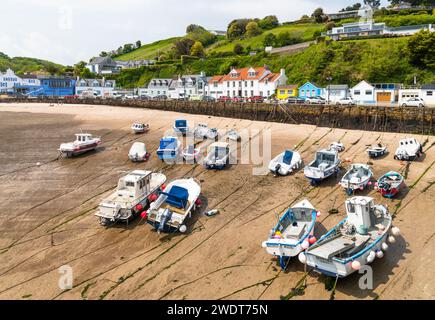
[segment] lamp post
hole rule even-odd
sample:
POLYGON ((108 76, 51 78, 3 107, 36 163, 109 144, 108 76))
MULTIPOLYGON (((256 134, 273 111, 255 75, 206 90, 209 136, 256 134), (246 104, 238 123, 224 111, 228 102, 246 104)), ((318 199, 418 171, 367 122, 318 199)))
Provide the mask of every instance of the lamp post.
POLYGON ((328 76, 326 79, 328 82, 329 83, 327 89, 327 104, 330 104, 330 100, 329 102, 330 96, 330 82, 332 81, 332 77, 328 76))

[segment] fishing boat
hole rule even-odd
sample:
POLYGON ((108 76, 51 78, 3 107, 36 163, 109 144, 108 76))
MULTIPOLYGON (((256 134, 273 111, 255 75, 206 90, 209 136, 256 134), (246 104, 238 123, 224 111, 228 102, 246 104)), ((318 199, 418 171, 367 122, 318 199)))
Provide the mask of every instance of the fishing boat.
POLYGON ((282 175, 288 175, 293 171, 298 169, 302 164, 302 160, 300 155, 297 151, 287 150, 280 154, 270 161, 269 165, 269 169, 275 176, 282 175))
POLYGON ((177 160, 180 155, 182 151, 182 148, 180 140, 176 137, 174 137, 168 136, 170 137, 165 137, 160 140, 160 143, 158 151, 157 149, 157 154, 160 160, 164 161, 167 160, 177 160))
POLYGON ((229 159, 230 155, 229 150, 229 144, 224 142, 216 142, 211 144, 208 148, 208 152, 206 157, 203 163, 206 169, 224 169, 229 163, 229 159))
POLYGON ((322 149, 316 153, 315 159, 304 168, 304 174, 310 181, 312 185, 315 185, 335 174, 339 173, 339 167, 341 162, 339 158, 337 150, 328 150, 322 149))
POLYGON ((149 156, 151 156, 147 152, 145 143, 139 142, 135 142, 129 151, 128 156, 131 161, 136 162, 144 161, 148 160, 149 156))
POLYGON ((196 163, 198 160, 200 153, 200 148, 195 148, 195 146, 193 145, 189 145, 182 151, 183 158, 186 162, 191 163, 191 162, 196 163))
POLYGON ((399 141, 399 146, 396 150, 394 157, 394 159, 399 160, 411 161, 415 160, 420 157, 423 153, 422 145, 414 138, 406 138, 399 141))
POLYGON ((371 180, 373 176, 372 172, 369 165, 363 164, 352 164, 349 170, 345 174, 341 180, 340 185, 345 188, 346 192, 349 196, 353 194, 356 190, 362 190, 371 184, 371 180))
POLYGON ((363 266, 373 262, 377 258, 382 258, 389 246, 387 241, 391 244, 395 243, 395 237, 399 235, 400 231, 397 227, 392 227, 392 217, 385 206, 374 203, 374 199, 370 197, 358 196, 349 199, 345 201, 345 205, 347 217, 332 229, 324 235, 312 246, 305 251, 299 254, 299 260, 303 263, 328 276, 342 278, 347 276, 358 270, 363 266))
POLYGON ((339 141, 337 142, 332 142, 329 147, 329 150, 336 150, 337 152, 341 152, 345 150, 345 148, 344 144, 339 141))
POLYGON ((133 123, 131 127, 131 128, 134 132, 135 133, 143 133, 148 132, 150 128, 149 124, 139 123, 133 123))
POLYGON ((98 211, 95 215, 99 218, 101 225, 107 226, 116 222, 121 221, 127 222, 131 219, 135 218, 141 214, 144 210, 148 208, 150 201, 148 198, 152 195, 156 195, 166 180, 166 176, 160 173, 154 173, 150 171, 136 170, 119 179, 117 190, 115 191, 100 203, 98 211))
POLYGON ((387 147, 380 144, 374 144, 370 146, 369 146, 366 151, 367 152, 369 157, 372 158, 377 158, 382 156, 386 154, 387 152, 387 147))
POLYGON ((71 157, 77 155, 96 149, 101 142, 101 137, 94 137, 90 134, 86 133, 78 133, 80 134, 75 134, 76 140, 72 142, 66 143, 61 143, 59 150, 61 154, 65 154, 67 157, 71 157))
POLYGON ((147 222, 154 227, 157 232, 161 232, 170 233, 178 231, 182 233, 187 232, 186 219, 191 217, 192 212, 195 211, 200 204, 199 198, 201 191, 200 183, 194 178, 189 179, 183 179, 175 180, 168 184, 164 191, 161 191, 159 196, 155 202, 151 203, 150 207, 147 211, 147 222))
POLYGON ((181 134, 184 136, 185 136, 189 133, 189 129, 188 125, 187 120, 183 119, 177 119, 179 120, 175 120, 175 123, 173 128, 176 135, 177 134, 181 134))
POLYGON ((392 198, 397 195, 400 191, 405 185, 404 181, 404 177, 399 173, 398 172, 390 171, 385 174, 380 178, 378 180, 375 185, 375 188, 380 192, 382 196, 388 198, 392 198))
POLYGON ((267 240, 262 243, 262 245, 268 253, 279 258, 280 266, 285 270, 288 258, 296 256, 303 250, 303 247, 307 246, 307 241, 314 243, 315 239, 313 236, 316 220, 319 213, 317 212, 309 201, 305 199, 288 209, 279 220, 275 227, 271 230, 267 240))
POLYGON ((194 137, 202 139, 214 139, 214 140, 218 138, 218 130, 215 128, 209 128, 208 124, 204 123, 199 123, 196 127, 194 131, 194 137))

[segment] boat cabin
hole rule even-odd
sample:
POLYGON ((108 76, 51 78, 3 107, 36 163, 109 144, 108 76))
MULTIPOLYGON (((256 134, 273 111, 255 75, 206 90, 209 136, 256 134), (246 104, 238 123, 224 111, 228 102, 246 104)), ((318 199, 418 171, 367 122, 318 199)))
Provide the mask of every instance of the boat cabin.
POLYGON ((361 197, 354 197, 349 199, 345 201, 348 222, 356 228, 359 229, 363 229, 367 230, 372 227, 372 223, 373 219, 372 215, 373 207, 374 207, 373 198, 369 197, 365 197, 359 196, 361 197))
POLYGON ((214 153, 216 159, 221 159, 225 157, 229 154, 229 144, 224 142, 217 142, 212 144, 211 144, 208 149, 208 154, 214 153))
POLYGON ((74 135, 76 136, 76 142, 82 142, 80 143, 91 141, 93 138, 94 137, 90 134, 84 133, 80 133, 82 134, 78 134, 74 135))
POLYGON ((118 196, 128 196, 132 200, 139 198, 143 193, 147 194, 151 192, 150 188, 151 172, 140 170, 136 170, 123 177, 119 180, 118 185, 117 192, 118 190, 118 196))
POLYGON ((317 152, 316 151, 316 156, 315 161, 309 166, 318 168, 322 170, 334 165, 337 161, 338 159, 338 155, 337 151, 333 150, 322 150, 317 152))
POLYGON ((416 146, 420 144, 419 143, 415 138, 406 138, 399 141, 400 146, 408 146, 412 145, 416 146))

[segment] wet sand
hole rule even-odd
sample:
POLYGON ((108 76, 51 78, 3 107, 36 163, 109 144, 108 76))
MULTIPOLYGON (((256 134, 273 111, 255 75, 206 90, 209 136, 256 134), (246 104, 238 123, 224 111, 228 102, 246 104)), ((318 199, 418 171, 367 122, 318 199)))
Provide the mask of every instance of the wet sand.
POLYGON ((307 197, 322 214, 315 235, 323 234, 345 216, 343 203, 347 196, 337 184, 339 178, 329 180, 317 187, 311 187, 301 171, 286 177, 252 174, 253 165, 233 165, 222 171, 206 170, 200 165, 167 165, 158 160, 155 153, 162 134, 172 127, 175 119, 184 118, 191 122, 205 122, 214 127, 259 130, 272 129, 272 156, 296 145, 305 163, 312 159, 316 150, 326 147, 333 141, 340 139, 347 147, 340 158, 365 163, 369 160, 364 150, 367 144, 381 142, 389 147, 390 154, 382 159, 372 160, 375 178, 390 170, 403 171, 408 188, 396 199, 388 201, 372 190, 363 193, 374 197, 378 203, 387 204, 391 212, 397 212, 393 223, 403 231, 396 243, 391 245, 384 258, 373 262, 374 290, 361 290, 358 286, 359 274, 338 281, 335 293, 335 299, 434 299, 435 283, 431 274, 435 268, 434 206, 435 156, 435 137, 324 128, 306 125, 291 125, 128 108, 95 106, 28 104, 0 104, 0 273, 0 299, 276 299, 290 294, 292 299, 330 299, 332 293, 325 288, 326 277, 310 270, 307 279, 307 287, 302 291, 293 290, 304 276, 304 269, 297 259, 290 261, 287 271, 281 271, 278 262, 260 246, 276 222, 276 216, 297 201, 307 197), (202 182, 203 210, 218 208, 221 212, 212 218, 197 213, 191 220, 187 234, 159 235, 141 220, 108 228, 101 227, 94 214, 100 201, 114 189, 120 176, 139 168, 164 172, 169 180, 182 177, 195 177, 202 182), (58 158, 59 143, 70 141, 81 130, 103 137, 99 150, 71 159, 58 158), (394 160, 393 155, 398 139, 413 136, 426 145, 424 159, 408 164, 394 160), (144 141, 152 155, 146 164, 131 163, 126 156, 133 141, 144 141), (68 265, 73 269, 74 288, 65 292, 59 288, 59 266, 68 265), (151 131, 143 135, 134 135, 129 128, 134 121, 150 122, 151 131), (327 214, 331 208, 339 209, 339 214, 327 214))

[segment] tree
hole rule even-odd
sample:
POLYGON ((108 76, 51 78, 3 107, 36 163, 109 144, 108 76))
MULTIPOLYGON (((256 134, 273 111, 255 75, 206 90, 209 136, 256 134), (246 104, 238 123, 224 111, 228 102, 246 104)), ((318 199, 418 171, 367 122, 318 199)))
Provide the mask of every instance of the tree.
POLYGON ((380 4, 380 0, 364 0, 364 3, 369 5, 373 8, 379 8, 380 4))
POLYGON ((191 48, 190 53, 191 56, 202 57, 206 56, 205 55, 204 47, 200 41, 196 41, 191 48))
POLYGON ((186 30, 186 34, 193 32, 200 31, 206 31, 202 26, 194 24, 191 24, 187 26, 186 30))
POLYGON ((50 65, 47 65, 45 69, 46 69, 46 70, 50 75, 54 75, 59 73, 60 71, 60 70, 57 66, 53 64, 48 64, 50 65))
POLYGON ((238 55, 240 55, 244 53, 244 49, 243 46, 238 43, 234 45, 233 52, 238 55))
POLYGON ((362 6, 361 3, 355 3, 355 4, 351 6, 347 6, 347 7, 340 10, 340 12, 351 11, 359 10, 361 7, 362 6))
POLYGON ((276 36, 272 33, 268 33, 264 38, 263 42, 263 46, 266 47, 271 46, 275 46, 277 41, 276 36))
POLYGON ((431 32, 427 30, 423 30, 410 37, 407 43, 407 52, 409 56, 409 61, 414 65, 421 68, 435 68, 435 33, 431 32))
POLYGON ((329 21, 326 25, 326 29, 328 30, 332 30, 332 28, 334 28, 336 26, 334 22, 332 20, 330 23, 329 21))
POLYGON ((136 48, 136 49, 141 47, 142 45, 141 41, 139 40, 137 40, 135 44, 136 48))
POLYGON ((321 23, 325 21, 326 19, 322 8, 318 8, 313 12, 312 16, 314 19, 316 23, 321 23))
POLYGON ((130 52, 133 51, 133 44, 125 44, 122 50, 122 53, 125 54, 130 52))
POLYGON ((183 55, 189 55, 192 47, 195 43, 196 42, 191 39, 187 38, 183 38, 176 41, 175 40, 174 46, 173 48, 175 57, 177 57, 177 58, 183 55))
POLYGON ((274 15, 270 15, 265 17, 258 22, 258 25, 261 29, 266 30, 272 29, 278 26, 279 26, 279 22, 278 18, 274 15))
POLYGON ((262 33, 262 31, 256 22, 252 21, 248 23, 246 27, 246 33, 245 33, 247 37, 253 37, 262 33))
POLYGON ((239 38, 240 38, 245 34, 248 23, 252 21, 252 19, 236 19, 231 22, 228 26, 227 31, 227 35, 228 39, 233 40, 239 38))
POLYGON ((286 31, 278 34, 276 38, 276 45, 281 47, 284 46, 290 45, 299 42, 298 39, 291 37, 290 33, 286 31))
POLYGON ((81 61, 77 63, 73 66, 74 70, 73 73, 74 71, 74 76, 80 76, 80 75, 86 67, 86 62, 82 61, 81 61))
POLYGON ((104 57, 108 56, 108 53, 104 51, 102 51, 99 55, 100 57, 104 57))

